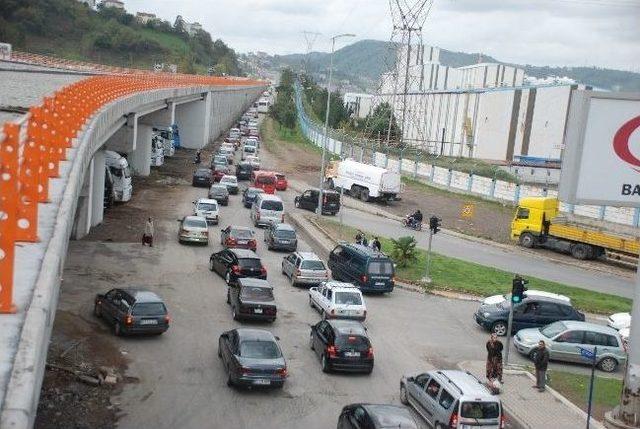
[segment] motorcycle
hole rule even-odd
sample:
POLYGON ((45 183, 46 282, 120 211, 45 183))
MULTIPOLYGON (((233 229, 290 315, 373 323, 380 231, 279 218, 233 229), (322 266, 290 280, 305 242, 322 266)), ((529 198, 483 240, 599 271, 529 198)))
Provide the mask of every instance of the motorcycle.
POLYGON ((415 222, 411 215, 406 215, 402 221, 404 227, 406 227, 414 230, 419 231, 422 229, 422 223, 420 222, 415 222))

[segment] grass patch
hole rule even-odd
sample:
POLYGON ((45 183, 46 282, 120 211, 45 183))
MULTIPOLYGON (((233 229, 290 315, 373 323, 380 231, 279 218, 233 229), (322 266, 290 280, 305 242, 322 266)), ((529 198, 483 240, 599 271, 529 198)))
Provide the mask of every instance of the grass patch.
MULTIPOLYGON (((291 129, 281 126, 277 121, 270 117, 266 117, 261 126, 261 135, 268 150, 272 152, 277 153, 283 149, 282 144, 288 144, 295 145, 306 151, 313 152, 318 154, 322 154, 322 148, 317 146, 304 135, 298 123, 295 128, 291 129)), ((327 151, 326 154, 328 160, 339 159, 337 155, 332 154, 327 151)))
POLYGON ((514 183, 519 183, 518 177, 508 172, 501 169, 497 166, 489 163, 485 161, 472 158, 446 157, 436 157, 423 161, 440 167, 468 173, 472 173, 476 175, 514 183))
MULTIPOLYGON (((549 371, 549 385, 586 412, 588 405, 588 400, 590 376, 559 371, 549 371)), ((622 389, 622 381, 614 378, 596 376, 594 381, 593 404, 594 416, 601 420, 605 412, 615 407, 619 402, 622 389)))
MULTIPOLYGON (((428 287, 432 288, 467 293, 483 297, 510 292, 513 273, 490 267, 485 266, 432 252, 430 275, 432 282, 428 287)), ((526 277, 529 281, 528 288, 563 294, 571 298, 576 308, 591 313, 608 314, 631 310, 631 300, 613 295, 585 290, 563 284, 532 277, 526 277)), ((399 279, 413 283, 419 283, 425 274, 426 264, 426 250, 418 249, 418 260, 407 267, 398 268, 397 275, 399 279)), ((333 220, 322 218, 317 221, 332 237, 338 240, 347 240, 352 241, 358 230, 350 226, 344 225, 341 230, 339 223, 333 220)), ((389 238, 380 236, 383 252, 390 255, 393 245, 389 238)), ((364 231, 369 238, 374 235, 364 231)))

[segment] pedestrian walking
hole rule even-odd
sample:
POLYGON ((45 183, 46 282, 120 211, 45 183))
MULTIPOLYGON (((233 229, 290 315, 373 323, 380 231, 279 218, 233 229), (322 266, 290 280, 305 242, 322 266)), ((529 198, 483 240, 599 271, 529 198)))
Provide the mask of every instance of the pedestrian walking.
POLYGON ((151 217, 149 217, 145 224, 144 232, 142 238, 142 245, 149 244, 150 247, 153 247, 154 224, 151 217))
POLYGON ((369 245, 369 242, 365 234, 362 234, 362 242, 361 244, 366 247, 367 246, 369 245))
POLYGON ((503 349, 503 344, 498 339, 496 334, 492 333, 486 344, 487 355, 486 366, 486 377, 490 388, 494 393, 498 393, 503 380, 503 359, 502 355, 503 349))
POLYGON ((378 237, 376 236, 375 236, 371 243, 371 248, 379 252, 381 251, 381 242, 380 242, 378 237))
POLYGON ((541 392, 545 390, 546 378, 546 373, 548 365, 549 357, 549 353, 545 343, 542 339, 534 350, 533 357, 536 373, 536 385, 531 387, 536 388, 541 392))

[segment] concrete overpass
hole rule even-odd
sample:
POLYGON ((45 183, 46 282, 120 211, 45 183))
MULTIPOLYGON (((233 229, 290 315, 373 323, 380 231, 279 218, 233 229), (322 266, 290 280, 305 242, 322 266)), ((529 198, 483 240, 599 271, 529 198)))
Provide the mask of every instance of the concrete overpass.
POLYGON ((149 175, 152 127, 176 124, 180 130, 182 147, 200 148, 217 138, 265 89, 266 83, 239 78, 219 78, 147 73, 84 64, 80 67, 48 61, 38 64, 39 59, 30 60, 18 57, 18 61, 0 61, 0 121, 5 123, 0 131, 0 314, 0 428, 27 428, 32 427, 37 407, 49 341, 57 304, 68 240, 85 236, 92 226, 102 223, 105 173, 105 149, 126 153, 135 174, 149 175))

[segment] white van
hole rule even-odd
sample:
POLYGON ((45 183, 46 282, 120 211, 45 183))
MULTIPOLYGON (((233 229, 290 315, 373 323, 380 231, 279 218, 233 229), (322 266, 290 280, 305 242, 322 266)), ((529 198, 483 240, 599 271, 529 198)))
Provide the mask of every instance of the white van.
POLYGON ((251 219, 256 227, 261 225, 266 226, 272 223, 284 223, 284 206, 280 197, 269 194, 258 194, 251 208, 251 219))

